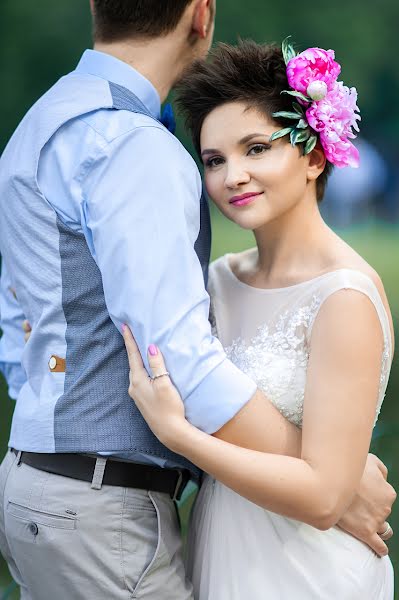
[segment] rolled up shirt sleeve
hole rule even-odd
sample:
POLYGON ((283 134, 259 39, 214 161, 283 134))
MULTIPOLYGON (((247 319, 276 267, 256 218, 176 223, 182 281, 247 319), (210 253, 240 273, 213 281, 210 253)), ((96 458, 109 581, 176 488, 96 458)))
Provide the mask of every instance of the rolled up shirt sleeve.
POLYGON ((195 164, 175 138, 160 126, 138 127, 105 144, 81 181, 82 197, 82 223, 94 257, 102 275, 105 298, 111 318, 119 329, 124 322, 130 326, 148 369, 147 349, 150 344, 157 344, 164 355, 168 370, 185 403, 186 414, 191 423, 207 433, 215 433, 245 405, 255 392, 257 386, 227 359, 219 341, 212 336, 208 320, 209 298, 204 286, 202 270, 193 246, 198 234, 201 181, 195 164))
POLYGON ((20 390, 26 381, 26 373, 21 363, 23 350, 25 345, 23 328, 22 330, 22 324, 25 317, 19 305, 4 261, 2 261, 1 269, 0 288, 0 328, 2 332, 2 336, 0 340, 0 370, 3 374, 7 383, 9 396, 16 401, 20 390))

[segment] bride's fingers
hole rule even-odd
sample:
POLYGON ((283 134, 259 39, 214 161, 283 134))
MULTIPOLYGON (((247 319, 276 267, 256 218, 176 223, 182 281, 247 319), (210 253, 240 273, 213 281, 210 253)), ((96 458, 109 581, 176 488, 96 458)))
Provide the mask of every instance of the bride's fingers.
POLYGON ((378 457, 374 455, 375 461, 377 465, 385 480, 387 480, 388 472, 388 470, 386 466, 378 457))
POLYGON ((143 361, 138 347, 132 334, 129 327, 125 324, 122 329, 123 336, 128 356, 130 371, 136 375, 142 374, 144 375, 143 371, 145 371, 145 376, 148 377, 147 373, 144 367, 143 361))
POLYGON ((159 378, 168 375, 168 374, 163 357, 158 347, 153 344, 151 344, 148 349, 148 359, 151 372, 153 378, 159 378))
POLYGON ((388 555, 388 548, 387 546, 377 533, 375 533, 370 540, 367 541, 367 543, 375 552, 378 556, 382 557, 388 555))

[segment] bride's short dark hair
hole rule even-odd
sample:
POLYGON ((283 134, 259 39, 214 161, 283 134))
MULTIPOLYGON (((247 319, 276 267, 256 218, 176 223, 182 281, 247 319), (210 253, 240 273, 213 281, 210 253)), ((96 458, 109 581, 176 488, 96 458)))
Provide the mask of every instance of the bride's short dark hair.
MULTIPOLYGON (((272 113, 283 110, 292 112, 293 97, 280 92, 289 89, 286 72, 286 67, 280 47, 273 44, 263 45, 250 41, 240 41, 237 47, 222 43, 212 50, 208 60, 197 60, 186 72, 177 86, 177 104, 191 133, 196 150, 200 155, 200 134, 203 123, 208 114, 216 108, 226 103, 236 101, 242 102, 270 117, 272 113)), ((327 161, 324 172, 317 179, 317 198, 320 202, 323 196, 328 177, 332 169, 332 164, 327 161)), ((293 123, 283 118, 274 118, 276 122, 285 127, 293 123)))

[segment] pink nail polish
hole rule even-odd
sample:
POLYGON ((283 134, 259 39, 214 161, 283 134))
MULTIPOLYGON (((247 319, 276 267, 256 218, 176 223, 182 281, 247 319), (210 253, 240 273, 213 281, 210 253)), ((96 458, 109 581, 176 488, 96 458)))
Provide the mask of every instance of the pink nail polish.
POLYGON ((158 354, 158 350, 156 346, 153 344, 151 344, 148 349, 151 356, 156 356, 158 354))
POLYGON ((122 324, 122 333, 124 333, 126 328, 126 324, 122 324))

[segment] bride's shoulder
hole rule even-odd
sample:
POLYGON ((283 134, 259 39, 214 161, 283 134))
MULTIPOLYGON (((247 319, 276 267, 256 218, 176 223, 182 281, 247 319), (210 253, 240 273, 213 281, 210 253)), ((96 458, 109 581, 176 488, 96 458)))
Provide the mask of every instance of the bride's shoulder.
POLYGON ((381 294, 384 290, 383 285, 380 277, 376 270, 351 246, 345 240, 332 230, 328 228, 322 247, 320 249, 320 255, 325 265, 327 266, 326 271, 336 273, 339 277, 339 273, 347 271, 349 276, 352 271, 354 277, 357 272, 372 281, 381 294))
POLYGON ((388 303, 383 283, 379 274, 364 258, 345 242, 344 241, 341 247, 341 252, 337 252, 335 268, 345 270, 349 273, 359 274, 373 283, 382 299, 384 303, 388 306, 388 303))
POLYGON ((223 270, 225 261, 227 257, 227 255, 223 255, 216 259, 211 262, 209 266, 209 274, 208 285, 210 285, 217 280, 220 276, 221 271, 223 270))
MULTIPOLYGON (((343 282, 350 284, 352 282, 357 290, 362 290, 367 294, 368 290, 374 286, 384 307, 388 318, 391 335, 393 334, 393 325, 391 313, 388 300, 382 279, 376 269, 372 266, 359 254, 351 247, 341 240, 342 245, 336 248, 337 252, 333 269, 336 273, 337 278, 342 278, 343 282)), ((346 285, 341 286, 346 288, 346 285)))
POLYGON ((257 248, 253 247, 238 253, 225 255, 225 266, 240 280, 245 281, 256 270, 259 256, 257 248))
POLYGON ((215 295, 218 288, 220 288, 221 282, 225 279, 226 275, 226 264, 228 264, 228 259, 229 255, 227 254, 219 257, 210 263, 209 268, 208 284, 207 287, 208 291, 211 296, 215 295))
POLYGON ((256 260, 258 255, 256 248, 250 248, 250 249, 237 253, 226 253, 210 263, 210 277, 220 276, 221 273, 226 273, 226 271, 238 276, 243 273, 251 270, 252 266, 256 260))

